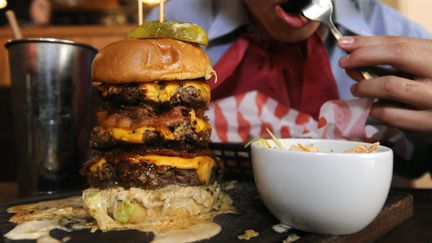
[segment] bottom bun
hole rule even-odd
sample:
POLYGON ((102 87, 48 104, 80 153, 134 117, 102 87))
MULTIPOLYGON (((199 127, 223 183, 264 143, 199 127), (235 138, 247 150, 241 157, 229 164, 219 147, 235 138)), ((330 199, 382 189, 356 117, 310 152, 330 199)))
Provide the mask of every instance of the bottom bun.
POLYGON ((162 231, 166 229, 181 229, 197 222, 210 220, 216 215, 235 212, 230 197, 222 191, 219 185, 216 183, 210 186, 186 186, 170 185, 159 189, 151 190, 145 190, 138 188, 125 189, 121 187, 116 187, 105 189, 90 188, 85 190, 82 196, 84 209, 95 219, 100 230, 105 231, 116 229, 141 229, 162 231))

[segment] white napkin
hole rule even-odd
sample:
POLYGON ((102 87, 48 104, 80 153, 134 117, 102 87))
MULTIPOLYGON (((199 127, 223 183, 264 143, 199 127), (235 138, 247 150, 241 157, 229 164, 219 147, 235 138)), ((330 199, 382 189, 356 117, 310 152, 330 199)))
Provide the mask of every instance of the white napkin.
POLYGON ((375 126, 365 125, 372 105, 372 101, 368 99, 341 100, 329 101, 322 105, 318 121, 308 114, 302 113, 296 110, 287 108, 279 103, 275 100, 257 91, 253 91, 244 94, 227 98, 212 102, 207 115, 213 128, 212 134, 211 138, 213 142, 238 142, 245 143, 252 138, 259 136, 267 138, 266 128, 270 129, 275 136, 281 138, 294 137, 357 140, 372 142, 387 140, 395 144, 395 152, 399 155, 406 159, 410 158, 413 152, 413 146, 403 133, 399 130, 382 126, 375 126))

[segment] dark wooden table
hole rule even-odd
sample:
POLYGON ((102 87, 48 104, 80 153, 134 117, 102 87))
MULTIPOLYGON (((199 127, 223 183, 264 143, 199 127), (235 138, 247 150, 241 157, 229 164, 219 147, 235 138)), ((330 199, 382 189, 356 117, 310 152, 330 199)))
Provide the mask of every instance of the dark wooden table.
POLYGON ((409 193, 414 196, 414 215, 409 219, 397 227, 377 242, 381 243, 385 243, 404 242, 408 243, 421 242, 432 242, 432 190, 401 190, 409 193))
MULTIPOLYGON (((432 190, 399 190, 408 193, 414 196, 414 215, 409 219, 405 221, 379 240, 378 242, 401 242, 405 243, 410 242, 432 242, 432 190)), ((5 200, 10 200, 16 197, 16 185, 9 183, 8 184, 0 183, 0 203, 5 200)), ((276 242, 280 242, 279 238, 276 242)))

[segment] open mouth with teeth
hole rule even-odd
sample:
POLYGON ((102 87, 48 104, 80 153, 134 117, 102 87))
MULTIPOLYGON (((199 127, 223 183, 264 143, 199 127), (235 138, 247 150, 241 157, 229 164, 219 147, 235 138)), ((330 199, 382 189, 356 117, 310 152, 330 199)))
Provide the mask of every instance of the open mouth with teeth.
POLYGON ((279 1, 275 7, 275 9, 277 16, 292 27, 295 28, 300 28, 307 24, 309 22, 308 19, 303 16, 301 12, 303 8, 310 4, 311 0, 281 0, 283 1, 279 1))

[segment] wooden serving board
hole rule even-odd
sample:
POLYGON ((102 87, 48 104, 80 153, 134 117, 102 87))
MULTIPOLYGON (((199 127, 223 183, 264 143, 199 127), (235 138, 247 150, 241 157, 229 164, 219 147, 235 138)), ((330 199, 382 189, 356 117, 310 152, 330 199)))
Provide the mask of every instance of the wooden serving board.
MULTIPOLYGON (((221 215, 214 220, 221 225, 223 229, 220 234, 208 240, 202 241, 203 242, 281 242, 287 238, 291 233, 295 233, 302 237, 296 243, 312 242, 316 243, 353 242, 373 242, 392 230, 398 225, 413 215, 413 197, 409 194, 395 191, 391 191, 384 208, 374 221, 366 228, 362 231, 355 234, 343 236, 335 236, 321 235, 298 231, 294 229, 284 233, 278 233, 273 230, 272 226, 279 223, 266 208, 259 197, 254 184, 242 182, 243 183, 235 183, 233 188, 227 191, 232 197, 236 206, 240 211, 240 215, 221 215), (240 240, 237 237, 249 229, 259 232, 259 236, 248 241, 240 240)), ((101 232, 91 233, 87 230, 76 231, 72 232, 66 232, 59 230, 52 230, 51 235, 56 238, 61 239, 67 236, 72 238, 67 243, 80 242, 150 242, 153 237, 152 233, 147 233, 130 230, 128 231, 117 231, 102 233, 101 232)), ((18 204, 29 203, 75 195, 79 193, 78 192, 68 194, 22 200, 5 203, 0 205, 0 232, 2 236, 11 229, 14 225, 8 222, 10 215, 5 211, 8 207, 18 204)), ((0 242, 19 242, 9 240, 1 237, 0 242)))

